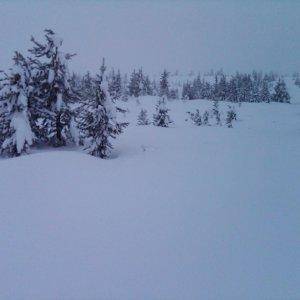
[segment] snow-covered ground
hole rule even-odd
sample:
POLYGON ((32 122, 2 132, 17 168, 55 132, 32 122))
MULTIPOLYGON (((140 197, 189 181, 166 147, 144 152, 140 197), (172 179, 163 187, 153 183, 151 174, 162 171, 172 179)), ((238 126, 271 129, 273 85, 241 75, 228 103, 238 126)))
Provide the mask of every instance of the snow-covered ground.
MULTIPOLYGON (((239 119, 231 130, 225 126, 197 127, 186 121, 186 112, 199 108, 202 112, 212 104, 206 101, 173 101, 168 104, 174 124, 170 129, 151 126, 136 126, 136 117, 141 108, 146 108, 151 118, 156 99, 145 97, 138 106, 133 100, 126 104, 129 112, 124 118, 132 123, 116 142, 112 159, 102 160, 71 149, 35 151, 32 155, 0 160, 0 271, 0 299, 181 299, 300 299, 300 184, 300 90, 292 88, 293 104, 244 104, 237 110, 239 119)), ((222 109, 226 109, 226 104, 222 103, 222 109)))

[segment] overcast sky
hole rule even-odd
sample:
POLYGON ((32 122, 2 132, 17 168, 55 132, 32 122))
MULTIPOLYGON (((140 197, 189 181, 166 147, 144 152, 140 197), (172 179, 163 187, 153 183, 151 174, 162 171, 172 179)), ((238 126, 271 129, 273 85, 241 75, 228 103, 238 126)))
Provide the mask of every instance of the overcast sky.
POLYGON ((223 68, 226 72, 247 71, 255 69, 285 72, 300 71, 300 1, 277 0, 271 1, 187 1, 49 1, 0 1, 0 68, 8 68, 14 50, 19 50, 23 52, 31 46, 29 41, 31 33, 41 39, 43 28, 50 27, 57 31, 64 40, 64 50, 77 53, 70 68, 83 72, 90 69, 93 73, 98 69, 102 56, 106 57, 108 65, 120 68, 123 72, 141 66, 148 72, 158 72, 165 67, 172 71, 178 69, 184 71, 194 70, 203 72, 212 68, 216 69, 223 68))

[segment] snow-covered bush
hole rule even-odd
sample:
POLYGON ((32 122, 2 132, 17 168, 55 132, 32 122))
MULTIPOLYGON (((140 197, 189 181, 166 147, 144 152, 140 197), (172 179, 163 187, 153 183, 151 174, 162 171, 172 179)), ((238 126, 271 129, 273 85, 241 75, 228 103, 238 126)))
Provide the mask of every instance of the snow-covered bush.
POLYGON ((209 118, 210 116, 208 111, 205 111, 203 115, 202 121, 203 119, 203 125, 208 126, 210 126, 209 122, 209 118))
POLYGON ((199 110, 200 109, 196 109, 196 112, 194 113, 188 112, 189 115, 192 122, 197 126, 201 126, 202 124, 202 119, 201 114, 199 110))
POLYGON ((233 126, 232 127, 232 122, 237 119, 236 114, 234 107, 230 106, 228 106, 228 109, 226 117, 226 124, 228 128, 232 128, 233 126))

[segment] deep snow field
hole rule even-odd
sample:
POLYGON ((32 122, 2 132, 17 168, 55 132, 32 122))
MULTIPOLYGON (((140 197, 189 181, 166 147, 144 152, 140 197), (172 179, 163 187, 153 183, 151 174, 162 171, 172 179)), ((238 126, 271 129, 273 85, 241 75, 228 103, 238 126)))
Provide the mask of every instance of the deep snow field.
MULTIPOLYGON (((143 97, 138 106, 132 98, 125 106, 130 110, 124 118, 132 123, 114 143, 115 147, 111 160, 102 160, 72 149, 33 151, 32 155, 0 160, 0 197, 1 201, 0 220, 0 299, 162 299, 300 299, 300 183, 300 90, 292 86, 292 104, 244 104, 237 108, 238 119, 231 130, 225 126, 197 127, 186 121, 186 111, 211 107, 212 103, 204 100, 186 101, 176 100, 168 103, 171 118, 176 122, 168 129, 151 126, 136 126, 136 117, 141 108, 147 108, 150 118, 156 101, 153 97, 143 97)), ((227 103, 220 103, 221 107, 226 110, 227 103)))

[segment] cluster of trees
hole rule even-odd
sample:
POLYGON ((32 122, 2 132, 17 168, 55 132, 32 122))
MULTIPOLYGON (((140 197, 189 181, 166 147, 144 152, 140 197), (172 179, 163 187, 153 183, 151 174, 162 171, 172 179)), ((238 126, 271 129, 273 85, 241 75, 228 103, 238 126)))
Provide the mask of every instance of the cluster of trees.
POLYGON ((216 75, 215 76, 213 84, 207 81, 199 75, 192 81, 188 81, 183 85, 182 94, 182 99, 186 99, 190 100, 195 99, 204 99, 237 102, 269 102, 273 101, 275 102, 290 103, 290 96, 288 92, 283 78, 278 78, 273 73, 264 75, 260 72, 254 72, 250 74, 244 74, 238 73, 228 78, 227 76, 221 73, 216 75))
MULTIPOLYGON (((142 67, 138 71, 134 70, 128 79, 127 74, 122 75, 119 70, 116 71, 112 68, 104 77, 104 81, 107 82, 109 95, 114 100, 120 100, 127 101, 129 97, 133 97, 137 99, 142 96, 155 96, 164 97, 167 99, 179 99, 179 92, 178 88, 171 88, 169 81, 169 73, 165 69, 160 77, 159 81, 154 80, 150 80, 150 77, 143 72, 142 67)), ((79 75, 74 73, 72 75, 72 82, 76 87, 81 82, 83 78, 79 75)), ((89 72, 82 77, 86 78, 90 78, 91 76, 89 72)))
MULTIPOLYGON (((169 110, 166 105, 166 102, 165 97, 161 97, 155 107, 155 112, 153 115, 153 119, 152 124, 156 126, 163 127, 169 127, 173 122, 170 117, 169 114, 169 110)), ((147 110, 145 109, 141 109, 140 114, 139 112, 137 124, 140 125, 147 125, 151 124, 150 119, 149 121, 147 110)))
MULTIPOLYGON (((187 112, 192 123, 197 126, 209 126, 214 125, 221 126, 225 123, 227 127, 232 128, 233 126, 233 121, 237 121, 237 115, 235 107, 231 105, 228 105, 228 108, 225 114, 225 118, 226 119, 222 120, 223 115, 219 109, 219 101, 215 100, 213 102, 212 109, 208 110, 205 110, 202 115, 199 109, 194 112, 187 112)), ((169 127, 169 125, 173 123, 169 115, 169 110, 166 105, 165 97, 161 97, 155 107, 155 112, 153 115, 153 119, 152 124, 156 126, 165 127, 169 127)), ((137 125, 150 125, 151 123, 149 119, 147 110, 142 108, 138 116, 137 125)))
POLYGON ((228 108, 226 112, 226 116, 224 121, 222 121, 222 115, 219 109, 219 102, 216 100, 214 100, 212 109, 210 110, 205 110, 203 114, 201 114, 199 108, 198 110, 197 108, 195 112, 188 112, 188 114, 192 122, 197 126, 209 126, 213 124, 213 123, 218 126, 223 126, 221 125, 225 122, 226 126, 230 128, 234 127, 233 126, 232 122, 237 120, 237 114, 234 106, 228 105, 228 108))
POLYGON ((108 89, 103 83, 105 68, 104 61, 100 69, 100 74, 96 78, 84 77, 80 82, 69 76, 68 61, 74 55, 61 52, 62 40, 52 30, 48 29, 45 32, 45 42, 36 41, 32 36, 31 41, 33 45, 29 52, 29 56, 25 58, 21 53, 16 52, 13 59, 13 65, 9 72, 3 72, 0 81, 0 148, 1 154, 9 156, 18 156, 23 153, 27 153, 32 145, 46 145, 56 147, 63 146, 70 143, 76 143, 84 145, 84 149, 90 154, 104 158, 108 156, 112 146, 110 140, 120 134, 127 123, 117 123, 116 114, 118 109, 115 105, 108 89))
POLYGON ((141 96, 147 96, 145 95, 165 97, 168 99, 179 99, 179 93, 178 89, 171 89, 169 82, 169 73, 165 69, 161 75, 159 82, 158 83, 155 79, 151 80, 149 76, 144 74, 142 68, 137 71, 135 69, 130 76, 130 78, 128 81, 127 74, 121 77, 120 71, 115 72, 113 68, 106 78, 108 82, 110 95, 117 99, 127 100, 129 96, 130 97, 138 98, 141 96))

